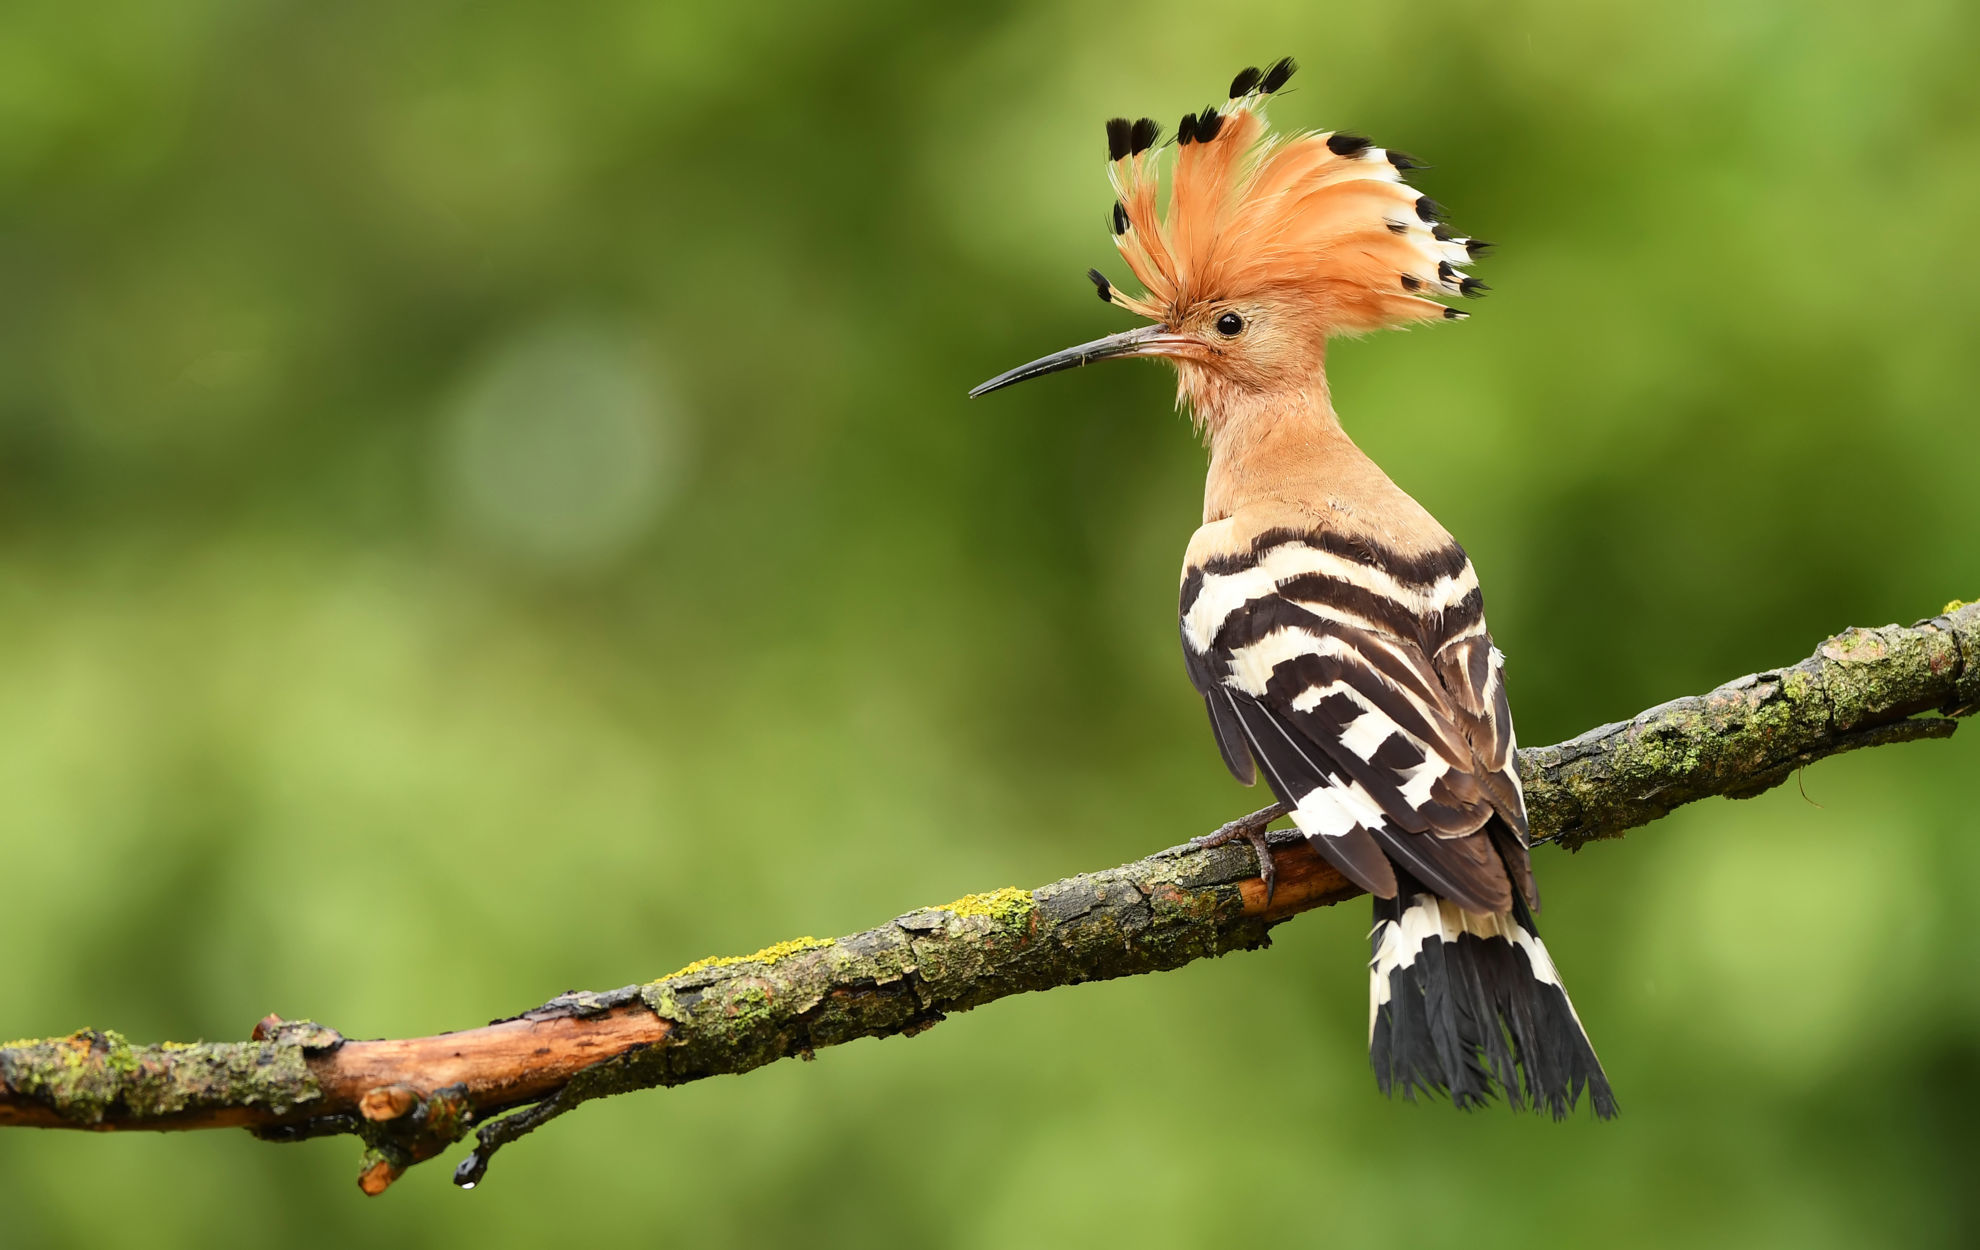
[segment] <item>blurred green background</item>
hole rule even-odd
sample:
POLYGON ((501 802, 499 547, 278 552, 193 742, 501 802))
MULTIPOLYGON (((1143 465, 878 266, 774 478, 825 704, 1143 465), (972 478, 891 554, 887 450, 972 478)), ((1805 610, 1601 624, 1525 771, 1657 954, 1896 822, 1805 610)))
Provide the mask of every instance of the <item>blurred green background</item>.
MULTIPOLYGON (((1416 180, 1501 251, 1478 270, 1497 290, 1469 323, 1339 345, 1332 378, 1349 429, 1469 546, 1484 576, 1525 742, 1542 744, 1806 652, 1837 628, 1915 619, 1980 591, 1973 232, 1980 213, 1980 8, 1953 0, 1879 3, 1052 5, 298 4, 14 0, 0 17, 0 929, 0 1036, 114 1026, 141 1040, 242 1037, 269 1010, 372 1037, 433 1032, 800 934, 841 934, 955 895, 1112 865, 1201 832, 1258 801, 1226 778, 1175 651, 1175 569, 1198 512, 1202 459, 1159 366, 1110 365, 970 404, 964 389, 1013 363, 1127 324, 1094 302, 1083 268, 1121 272, 1105 232, 1102 118, 1200 108, 1240 66, 1294 52, 1306 65, 1276 122, 1359 129, 1435 164, 1416 180)), ((1956 740, 1848 756, 1754 802, 1711 802, 1579 856, 1539 852, 1550 937, 1625 1107, 1613 1126, 1388 1104, 1365 1068, 1365 907, 1356 903, 1288 925, 1272 951, 995 1005, 911 1041, 861 1043, 748 1076, 594 1104, 507 1152, 471 1196, 434 1163, 366 1202, 348 1138, 275 1148, 238 1133, 116 1137, 0 1132, 0 1242, 7 1246, 532 1245, 580 1231, 700 1246, 1226 1244, 1972 1245, 1980 1236, 1980 962, 1971 924, 1980 728, 1956 740)))

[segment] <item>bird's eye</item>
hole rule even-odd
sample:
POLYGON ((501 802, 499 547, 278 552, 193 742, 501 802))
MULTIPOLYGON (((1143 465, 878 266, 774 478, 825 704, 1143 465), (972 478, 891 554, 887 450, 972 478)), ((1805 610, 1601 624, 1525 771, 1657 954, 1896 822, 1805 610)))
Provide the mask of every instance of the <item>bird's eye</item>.
POLYGON ((1227 312, 1218 318, 1215 324, 1216 330, 1225 337, 1234 337, 1244 330, 1244 319, 1234 312, 1227 312))

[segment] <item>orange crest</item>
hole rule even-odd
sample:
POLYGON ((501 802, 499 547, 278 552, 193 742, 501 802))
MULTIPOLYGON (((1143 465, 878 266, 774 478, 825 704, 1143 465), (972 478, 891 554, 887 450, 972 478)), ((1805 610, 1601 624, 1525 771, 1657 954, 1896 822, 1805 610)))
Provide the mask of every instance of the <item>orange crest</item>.
POLYGON ((1168 150, 1153 119, 1108 121, 1110 177, 1118 199, 1113 214, 1115 243, 1146 293, 1137 297, 1114 289, 1095 273, 1102 297, 1153 321, 1176 325, 1207 305, 1289 290, 1309 300, 1327 333, 1356 333, 1419 320, 1466 316, 1427 295, 1472 295, 1487 288, 1457 269, 1488 246, 1444 230, 1437 205, 1402 181, 1415 162, 1357 136, 1332 131, 1273 137, 1267 130, 1263 107, 1296 68, 1288 57, 1266 71, 1247 69, 1233 81, 1229 103, 1181 119, 1166 207, 1161 204, 1161 157, 1168 150))

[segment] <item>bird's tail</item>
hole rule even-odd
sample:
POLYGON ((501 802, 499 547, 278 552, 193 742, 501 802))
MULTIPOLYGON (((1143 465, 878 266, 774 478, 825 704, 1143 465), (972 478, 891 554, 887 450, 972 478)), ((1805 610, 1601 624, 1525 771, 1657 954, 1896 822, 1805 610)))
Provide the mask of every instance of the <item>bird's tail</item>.
POLYGON ((1516 897, 1513 912, 1497 915, 1471 914, 1407 881, 1394 899, 1376 898, 1372 938, 1370 1055, 1380 1089, 1413 1100, 1417 1091, 1448 1094, 1460 1109, 1485 1104, 1496 1084, 1513 1107, 1545 1107, 1559 1120, 1571 1113, 1584 1089, 1598 1118, 1614 1117, 1617 1106, 1606 1077, 1524 903, 1516 897))

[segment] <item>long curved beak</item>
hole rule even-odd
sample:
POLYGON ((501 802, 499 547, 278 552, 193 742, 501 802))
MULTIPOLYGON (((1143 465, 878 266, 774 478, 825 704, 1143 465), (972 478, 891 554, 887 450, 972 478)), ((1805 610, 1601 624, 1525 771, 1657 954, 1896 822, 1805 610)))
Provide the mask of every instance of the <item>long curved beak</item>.
POLYGON ((972 389, 968 397, 974 398, 1019 382, 1106 359, 1171 355, 1192 342, 1184 337, 1170 334, 1165 326, 1154 325, 1116 334, 1051 354, 1000 374, 972 389))

